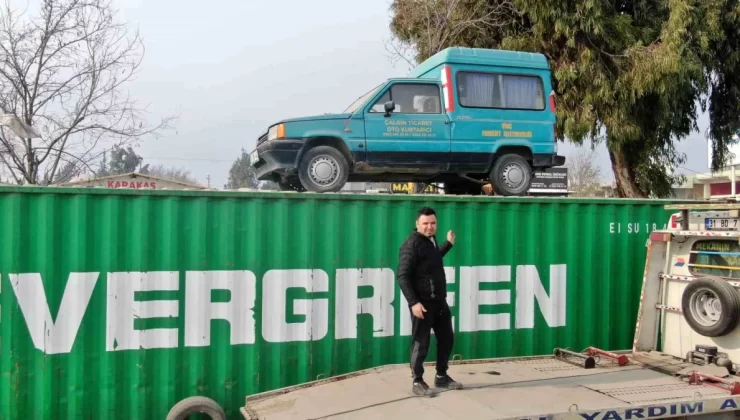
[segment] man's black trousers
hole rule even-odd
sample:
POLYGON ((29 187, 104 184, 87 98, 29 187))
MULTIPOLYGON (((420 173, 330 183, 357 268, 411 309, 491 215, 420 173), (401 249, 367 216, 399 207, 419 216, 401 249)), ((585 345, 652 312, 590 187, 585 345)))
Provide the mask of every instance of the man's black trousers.
POLYGON ((424 371, 423 364, 426 358, 430 343, 431 333, 433 329, 437 344, 437 362, 436 367, 437 375, 445 375, 448 369, 448 361, 453 347, 454 337, 450 308, 445 301, 429 301, 421 303, 426 310, 423 320, 415 317, 411 311, 412 323, 411 368, 415 380, 422 379, 424 371))

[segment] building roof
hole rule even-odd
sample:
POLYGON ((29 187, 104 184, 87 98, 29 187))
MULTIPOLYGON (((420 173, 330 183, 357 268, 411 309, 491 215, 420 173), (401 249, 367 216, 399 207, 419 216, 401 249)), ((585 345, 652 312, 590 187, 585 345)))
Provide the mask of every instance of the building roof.
MULTIPOLYGON (((713 172, 690 174, 686 175, 687 179, 694 184, 707 184, 723 182, 730 182, 731 174, 731 169, 726 169, 715 172, 713 172)), ((740 168, 736 172, 736 176, 740 181, 740 168)))
POLYGON ((549 64, 547 59, 543 54, 515 51, 492 49, 457 47, 449 47, 437 53, 418 65, 409 75, 409 77, 420 77, 431 70, 443 64, 464 64, 507 67, 528 68, 547 70, 549 69, 549 64))
POLYGON ((162 177, 154 175, 135 172, 131 172, 129 173, 119 174, 103 177, 86 178, 60 184, 58 186, 78 186, 89 183, 121 179, 126 178, 140 178, 144 180, 148 179, 151 180, 165 182, 173 184, 177 184, 190 189, 207 189, 207 187, 197 184, 193 184, 170 178, 162 177))

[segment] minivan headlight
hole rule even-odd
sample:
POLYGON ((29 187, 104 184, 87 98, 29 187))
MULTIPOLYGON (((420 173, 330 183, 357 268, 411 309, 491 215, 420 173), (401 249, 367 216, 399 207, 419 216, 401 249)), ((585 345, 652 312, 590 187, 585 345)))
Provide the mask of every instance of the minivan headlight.
POLYGON ((281 139, 285 138, 285 128, 284 124, 281 123, 273 126, 269 128, 268 133, 268 141, 277 139, 281 139))

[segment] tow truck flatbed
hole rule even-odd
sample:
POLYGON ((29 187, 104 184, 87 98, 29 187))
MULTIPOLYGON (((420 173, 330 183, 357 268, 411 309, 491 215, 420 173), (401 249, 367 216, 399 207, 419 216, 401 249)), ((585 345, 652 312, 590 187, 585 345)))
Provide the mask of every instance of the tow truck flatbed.
MULTIPOLYGON (((630 353, 628 365, 620 366, 613 360, 601 357, 595 368, 585 369, 577 359, 566 360, 555 356, 451 362, 449 375, 464 383, 465 389, 440 392, 436 397, 418 397, 411 394, 410 372, 407 364, 387 366, 250 396, 241 411, 245 419, 398 419, 421 418, 426 419, 550 419, 569 418, 588 419, 667 418, 685 416, 725 413, 733 417, 740 404, 740 395, 731 395, 731 391, 706 383, 694 384, 675 374, 703 368, 659 353, 630 353)), ((430 386, 433 373, 433 363, 427 370, 430 386)), ((740 380, 728 375, 727 380, 740 380)))

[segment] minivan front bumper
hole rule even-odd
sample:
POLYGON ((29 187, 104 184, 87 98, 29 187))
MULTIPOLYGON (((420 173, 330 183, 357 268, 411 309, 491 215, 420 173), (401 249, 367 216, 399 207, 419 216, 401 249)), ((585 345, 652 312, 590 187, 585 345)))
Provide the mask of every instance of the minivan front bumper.
POLYGON ((250 163, 253 167, 258 180, 275 180, 275 175, 288 175, 296 172, 296 164, 298 155, 305 142, 301 140, 284 139, 280 140, 265 141, 258 145, 254 151, 249 155, 250 163))
POLYGON ((566 160, 565 156, 554 154, 533 154, 533 167, 554 167, 563 166, 566 160))

